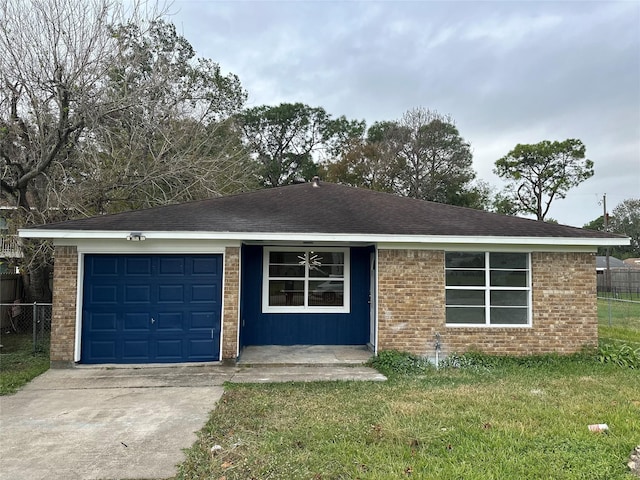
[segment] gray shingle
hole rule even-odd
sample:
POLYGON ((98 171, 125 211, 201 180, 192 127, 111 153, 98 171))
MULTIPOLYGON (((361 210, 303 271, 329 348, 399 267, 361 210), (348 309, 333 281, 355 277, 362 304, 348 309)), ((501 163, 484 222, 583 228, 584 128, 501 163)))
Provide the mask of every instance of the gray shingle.
POLYGON ((597 238, 619 238, 610 234, 515 217, 499 215, 478 210, 413 199, 325 182, 321 182, 318 187, 306 183, 205 200, 50 224, 34 228, 55 230, 150 231, 227 232, 322 233, 398 235, 491 236, 597 238))

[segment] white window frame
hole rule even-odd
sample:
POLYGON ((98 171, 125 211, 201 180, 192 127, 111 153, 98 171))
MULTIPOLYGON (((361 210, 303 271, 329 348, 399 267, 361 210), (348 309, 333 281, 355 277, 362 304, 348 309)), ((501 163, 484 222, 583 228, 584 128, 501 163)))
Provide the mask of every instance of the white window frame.
MULTIPOLYGON (((500 328, 530 328, 532 325, 532 279, 531 256, 530 252, 489 251, 481 252, 471 252, 464 251, 464 253, 484 253, 485 257, 485 263, 483 268, 463 268, 457 269, 451 268, 447 268, 445 262, 445 290, 484 290, 485 300, 485 323, 446 323, 446 327, 454 327, 500 328), (491 323, 491 291, 527 291, 527 324, 499 324, 491 323), (515 287, 491 286, 490 277, 491 271, 521 271, 514 269, 498 269, 490 267, 490 254, 510 253, 516 253, 526 255, 527 267, 526 271, 527 275, 527 286, 523 287, 515 287), (456 270, 471 270, 484 271, 485 277, 485 286, 446 286, 446 272, 456 270)), ((447 307, 464 308, 479 308, 479 305, 448 305, 445 299, 445 312, 447 307)), ((521 306, 514 307, 504 306, 496 306, 493 308, 524 308, 521 306)), ((444 253, 453 253, 458 252, 452 250, 444 253)))
POLYGON ((350 248, 329 247, 289 246, 287 247, 263 247, 263 271, 262 294, 262 313, 350 313, 350 248), (309 294, 309 281, 322 279, 309 276, 309 264, 305 265, 305 276, 300 278, 304 283, 304 305, 300 306, 269 306, 269 282, 272 278, 269 275, 269 261, 270 253, 276 251, 315 253, 328 252, 341 252, 344 256, 343 279, 339 279, 344 282, 343 299, 344 301, 342 306, 308 306, 309 294))

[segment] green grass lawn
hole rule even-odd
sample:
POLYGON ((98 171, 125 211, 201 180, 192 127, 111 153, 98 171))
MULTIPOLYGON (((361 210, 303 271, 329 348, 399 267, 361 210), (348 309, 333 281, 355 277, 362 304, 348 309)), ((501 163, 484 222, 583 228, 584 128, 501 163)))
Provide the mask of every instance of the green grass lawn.
POLYGON ((636 346, 640 346, 640 302, 636 303, 628 302, 620 302, 598 299, 599 336, 601 341, 621 341, 636 346))
MULTIPOLYGON (((374 479, 415 478, 438 479, 633 479, 626 466, 631 449, 640 443, 640 371, 597 362, 591 353, 568 358, 545 357, 487 367, 432 369, 419 376, 397 376, 384 383, 355 382, 255 385, 229 385, 194 446, 187 451, 187 459, 179 468, 177 479, 374 479), (610 430, 605 435, 588 432, 587 424, 608 423, 610 430), (212 454, 214 444, 223 448, 212 454)), ((612 303, 612 327, 609 327, 609 303, 598 301, 601 343, 627 344, 636 349, 640 337, 640 306, 612 303)))
POLYGON ((640 442, 640 377, 637 371, 601 364, 581 358, 532 361, 526 366, 507 365, 491 368, 432 370, 420 377, 397 377, 383 383, 366 382, 254 385, 229 385, 196 444, 187 451, 187 459, 180 467, 178 479, 382 479, 405 478, 450 479, 631 479, 626 464, 630 451, 640 442), (589 433, 587 424, 608 423, 609 434, 589 433), (214 456, 210 449, 219 444, 223 449, 214 456))
POLYGON ((42 350, 34 354, 33 351, 33 340, 31 335, 27 334, 3 334, 0 338, 0 344, 2 344, 0 351, 0 395, 5 395, 15 393, 18 389, 49 368, 49 354, 48 350, 42 350))

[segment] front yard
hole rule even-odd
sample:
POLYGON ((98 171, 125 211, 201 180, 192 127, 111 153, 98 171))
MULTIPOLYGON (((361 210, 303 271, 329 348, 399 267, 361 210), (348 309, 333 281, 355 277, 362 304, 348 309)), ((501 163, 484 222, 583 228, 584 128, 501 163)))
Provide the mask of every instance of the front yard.
POLYGON ((619 479, 632 478, 626 466, 630 451, 640 443, 640 377, 637 370, 604 365, 583 356, 570 359, 545 358, 529 360, 521 365, 432 370, 421 376, 399 376, 383 383, 358 383, 354 382, 257 385, 227 385, 225 394, 180 468, 179 479, 249 479, 253 478, 320 479, 354 478, 369 479, 409 478, 466 479, 619 479), (587 426, 596 423, 608 423, 609 433, 591 433, 587 426))
MULTIPOLYGON (((630 451, 640 443, 640 370, 600 363, 593 352, 565 358, 551 356, 517 360, 476 357, 467 368, 429 369, 408 375, 392 374, 389 381, 381 383, 349 382, 242 385, 226 385, 226 391, 180 468, 177 479, 352 479, 426 478, 449 479, 633 479, 626 466, 630 451), (590 433, 588 424, 608 423, 608 433, 590 433)), ((34 355, 30 336, 4 335, 0 367, 0 394, 11 393, 49 367, 46 352, 34 355)), ((599 301, 600 341, 629 345, 636 350, 640 345, 639 314, 633 305, 612 307, 613 326, 609 326, 609 304, 599 301)))

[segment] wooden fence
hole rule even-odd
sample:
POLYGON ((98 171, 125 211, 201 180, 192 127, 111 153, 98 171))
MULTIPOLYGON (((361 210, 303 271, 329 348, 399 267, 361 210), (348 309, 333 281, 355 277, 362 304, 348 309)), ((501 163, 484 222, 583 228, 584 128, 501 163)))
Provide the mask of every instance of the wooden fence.
POLYGON ((606 281, 606 271, 599 271, 597 277, 597 282, 598 292, 607 292, 631 294, 631 295, 640 297, 640 270, 636 269, 623 269, 618 270, 610 270, 611 283, 609 288, 606 281))

